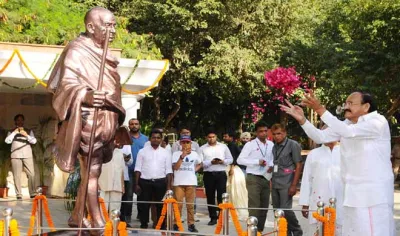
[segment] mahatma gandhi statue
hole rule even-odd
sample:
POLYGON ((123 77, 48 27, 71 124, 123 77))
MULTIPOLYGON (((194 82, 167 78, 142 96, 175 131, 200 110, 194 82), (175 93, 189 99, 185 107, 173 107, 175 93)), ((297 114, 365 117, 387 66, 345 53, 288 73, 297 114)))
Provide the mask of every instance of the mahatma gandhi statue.
MULTIPOLYGON (((53 93, 52 105, 62 123, 57 137, 54 151, 56 158, 56 163, 60 169, 66 172, 70 172, 74 170, 76 160, 79 160, 81 168, 81 181, 75 207, 68 222, 70 227, 79 227, 83 221, 83 227, 101 228, 106 225, 101 212, 98 199, 98 179, 101 172, 102 164, 111 161, 114 145, 114 138, 115 132, 125 119, 125 111, 121 104, 121 92, 120 77, 117 71, 118 60, 105 47, 106 37, 110 41, 114 40, 116 21, 114 16, 109 10, 96 6, 87 12, 84 19, 86 31, 80 35, 66 46, 50 76, 47 88, 53 93), (103 62, 104 71, 101 91, 97 87, 103 62), (94 129, 93 146, 89 148, 92 129, 94 129), (103 51, 107 50, 106 57, 102 57, 103 51), (87 218, 87 214, 91 215, 91 222, 87 218), (94 121, 95 112, 98 118, 94 121), (88 149, 92 150, 90 155, 88 149), (89 156, 91 161, 87 161, 89 156)), ((100 234, 101 232, 91 231, 91 234, 100 234)))

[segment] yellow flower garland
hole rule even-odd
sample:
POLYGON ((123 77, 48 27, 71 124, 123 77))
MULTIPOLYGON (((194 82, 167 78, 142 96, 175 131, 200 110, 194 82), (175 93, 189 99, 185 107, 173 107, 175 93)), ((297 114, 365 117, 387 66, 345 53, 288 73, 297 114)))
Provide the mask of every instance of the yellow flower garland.
POLYGON ((13 236, 20 236, 20 233, 18 227, 18 223, 16 219, 12 219, 10 223, 10 235, 13 236))
MULTIPOLYGON (((36 76, 29 67, 18 49, 14 49, 14 50, 11 56, 0 70, 0 74, 4 72, 9 65, 13 59, 16 54, 18 57, 23 65, 29 73, 36 81, 35 85, 22 89, 27 89, 31 88, 36 87, 37 84, 41 84, 42 86, 46 88, 47 84, 41 79, 36 76)), ((137 91, 132 91, 122 87, 122 91, 126 93, 134 95, 143 94, 149 91, 155 87, 160 81, 162 79, 168 68, 169 62, 168 60, 163 60, 165 63, 164 67, 161 71, 157 78, 153 83, 153 84, 148 87, 145 89, 137 91)), ((54 60, 48 71, 54 66, 56 60, 54 60)), ((138 67, 135 66, 133 70, 134 70, 138 67)), ((128 78, 126 82, 125 83, 130 79, 128 78)), ((46 76, 48 72, 47 72, 45 76, 46 76)), ((56 59, 58 56, 57 54, 56 59)))
POLYGON ((4 232, 3 233, 4 229, 4 220, 0 220, 0 236, 2 236, 4 232))

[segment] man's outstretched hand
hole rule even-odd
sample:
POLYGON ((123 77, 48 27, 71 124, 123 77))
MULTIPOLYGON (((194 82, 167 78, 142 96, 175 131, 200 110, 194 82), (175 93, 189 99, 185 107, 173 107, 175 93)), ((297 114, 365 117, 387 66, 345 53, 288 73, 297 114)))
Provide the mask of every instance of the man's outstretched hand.
POLYGON ((294 105, 293 105, 287 100, 285 100, 285 101, 287 105, 281 104, 279 105, 281 110, 292 116, 295 119, 302 125, 304 124, 306 120, 303 110, 300 106, 294 105))
POLYGON ((311 92, 305 94, 304 98, 302 99, 301 106, 305 106, 313 110, 319 114, 320 116, 326 111, 325 107, 321 105, 320 101, 317 99, 312 91, 309 91, 311 92))
MULTIPOLYGON (((279 105, 281 110, 292 116, 295 119, 302 125, 306 122, 306 120, 303 109, 299 106, 291 104, 287 99, 286 101, 285 99, 286 105, 283 104, 279 105)), ((316 98, 312 91, 309 91, 311 92, 306 94, 299 105, 304 106, 309 108, 315 111, 318 115, 322 116, 322 114, 326 111, 325 107, 321 105, 320 101, 316 98)))

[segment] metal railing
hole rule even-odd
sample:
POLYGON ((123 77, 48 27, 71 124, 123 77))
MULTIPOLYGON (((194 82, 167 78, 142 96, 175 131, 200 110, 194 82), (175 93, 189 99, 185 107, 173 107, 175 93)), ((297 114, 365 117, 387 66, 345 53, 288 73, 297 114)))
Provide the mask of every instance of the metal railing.
MULTIPOLYGON (((172 203, 167 203, 167 213, 166 218, 167 226, 166 230, 143 229, 135 228, 127 228, 127 230, 134 230, 140 232, 163 232, 168 235, 172 235, 172 233, 177 233, 173 228, 173 218, 174 216, 172 203)), ((36 217, 37 217, 36 228, 36 232, 39 236, 44 232, 52 229, 49 227, 43 227, 43 217, 42 219, 43 212, 41 199, 38 199, 38 207, 36 217)), ((278 222, 279 218, 284 217, 284 210, 299 211, 304 211, 304 210, 265 208, 234 208, 237 209, 246 209, 269 210, 274 210, 275 212, 274 231, 268 234, 274 233, 278 231, 278 222)), ((10 207, 3 210, 4 222, 4 235, 9 236, 10 222, 12 219, 13 211, 10 207)), ((257 229, 258 219, 253 216, 249 216, 246 221, 247 227, 248 236, 257 235, 257 229)), ((112 210, 110 215, 113 227, 112 236, 118 236, 118 225, 120 221, 120 210, 112 210)), ((229 235, 229 209, 223 209, 221 212, 223 220, 222 224, 223 230, 223 235, 229 235)), ((56 230, 104 230, 104 228, 56 228, 56 230)), ((324 203, 321 201, 317 203, 317 211, 322 217, 324 214, 324 203)), ((124 202, 151 203, 156 204, 163 204, 163 202, 149 201, 120 201, 124 202)), ((317 228, 320 236, 323 236, 323 223, 319 222, 317 228)), ((329 201, 330 207, 336 208, 336 198, 330 198, 329 201)), ((223 203, 229 203, 229 194, 225 193, 223 195, 223 203)), ((168 190, 166 194, 166 198, 173 198, 173 194, 172 190, 168 190)), ((37 192, 38 196, 42 194, 42 189, 38 187, 37 192)), ((196 204, 206 206, 218 207, 217 205, 203 204, 196 204)), ((198 235, 198 233, 184 232, 187 235, 198 235)), ((57 201, 63 200, 65 201, 69 199, 51 199, 57 201)), ((20 229, 26 229, 29 227, 23 227, 19 226, 20 229)), ((200 233, 203 235, 216 235, 214 234, 210 234, 200 233)), ((195 203, 184 203, 187 204, 193 204, 195 203)), ((310 212, 312 210, 306 210, 310 212)))

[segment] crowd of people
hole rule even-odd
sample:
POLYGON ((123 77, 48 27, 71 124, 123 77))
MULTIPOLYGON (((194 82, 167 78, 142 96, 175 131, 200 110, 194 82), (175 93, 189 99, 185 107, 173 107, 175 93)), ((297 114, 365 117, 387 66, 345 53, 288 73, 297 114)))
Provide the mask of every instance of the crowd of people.
MULTIPOLYGON (((215 205, 222 203, 222 194, 226 192, 230 193, 230 200, 237 208, 251 208, 247 210, 238 210, 239 216, 243 219, 250 215, 258 218, 258 231, 263 232, 271 197, 273 208, 283 208, 288 222, 288 235, 303 235, 302 229, 292 209, 293 197, 297 192, 302 177, 299 199, 299 205, 303 206, 302 216, 309 219, 311 236, 317 229, 317 223, 309 213, 316 210, 317 201, 321 201, 328 205, 330 197, 335 197, 337 213, 336 226, 336 235, 394 235, 393 208, 393 176, 390 163, 390 135, 386 120, 377 113, 369 94, 357 92, 350 95, 346 102, 346 121, 340 121, 326 110, 313 95, 306 97, 305 104, 318 112, 325 124, 320 130, 307 121, 301 108, 292 104, 282 105, 282 109, 297 120, 308 136, 323 145, 309 152, 301 178, 302 166, 301 145, 288 137, 285 125, 275 124, 269 127, 262 120, 255 124, 255 138, 246 132, 241 135, 239 143, 230 131, 223 134, 223 143, 218 141, 217 131, 209 130, 206 134, 206 143, 201 146, 192 139, 190 129, 186 127, 181 128, 179 140, 170 145, 164 138, 164 129, 154 126, 148 138, 140 132, 140 123, 138 119, 129 119, 129 127, 118 127, 114 140, 115 147, 111 161, 102 165, 102 170, 99 180, 99 187, 109 210, 121 208, 121 219, 129 224, 132 220, 133 196, 137 195, 138 218, 141 228, 148 228, 151 214, 154 228, 161 214, 162 205, 146 203, 152 201, 161 202, 167 190, 173 190, 174 196, 179 203, 180 212, 185 201, 187 212, 187 229, 191 232, 198 232, 195 223, 195 215, 196 187, 198 183, 197 172, 202 171, 210 221, 208 225, 217 225, 219 210, 215 205), (272 136, 272 141, 268 135, 269 129, 272 136)), ((20 177, 23 168, 28 173, 30 196, 34 198, 34 187, 32 181, 34 175, 31 145, 35 144, 36 140, 32 131, 24 127, 24 116, 20 113, 14 117, 16 128, 9 132, 5 142, 11 144, 11 155, 17 199, 22 199, 20 177)), ((173 229, 178 229, 176 221, 173 229)))

